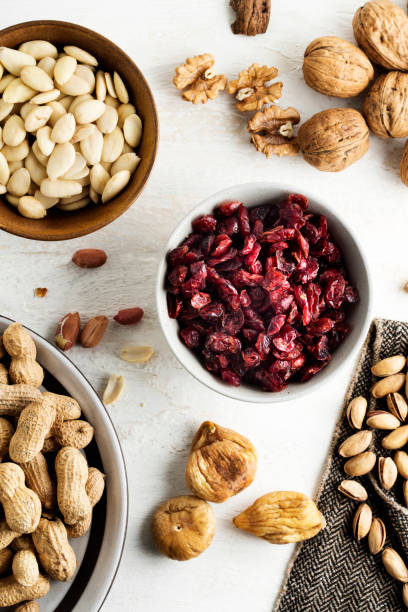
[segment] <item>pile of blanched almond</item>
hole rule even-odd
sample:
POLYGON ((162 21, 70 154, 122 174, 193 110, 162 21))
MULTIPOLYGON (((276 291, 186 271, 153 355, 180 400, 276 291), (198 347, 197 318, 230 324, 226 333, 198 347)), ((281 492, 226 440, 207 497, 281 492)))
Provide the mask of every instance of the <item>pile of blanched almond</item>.
POLYGON ((0 193, 27 218, 39 219, 46 215, 49 208, 55 206, 64 211, 78 210, 91 203, 108 202, 127 185, 140 160, 136 152, 142 133, 142 123, 133 104, 129 103, 129 97, 125 84, 117 71, 112 75, 97 68, 98 60, 86 51, 75 46, 65 46, 62 53, 49 41, 37 40, 22 43, 18 50, 0 46, 0 193))

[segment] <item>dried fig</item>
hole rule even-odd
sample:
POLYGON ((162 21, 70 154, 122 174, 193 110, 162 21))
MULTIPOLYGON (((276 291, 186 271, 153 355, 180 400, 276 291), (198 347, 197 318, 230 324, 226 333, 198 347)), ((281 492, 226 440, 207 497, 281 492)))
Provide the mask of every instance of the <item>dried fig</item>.
POLYGON ((334 108, 325 110, 314 115, 299 128, 297 139, 305 161, 322 171, 338 172, 344 169, 359 159, 367 152, 369 145, 369 132, 368 127, 363 117, 357 110, 350 108, 334 108))
POLYGON ((353 20, 353 26, 354 34, 358 44, 372 61, 388 69, 408 71, 408 17, 402 9, 388 0, 374 0, 366 3, 356 11, 353 20))
POLYGON ((394 71, 382 75, 377 78, 368 92, 363 105, 363 112, 370 128, 375 134, 383 138, 399 138, 408 136, 408 74, 400 72, 394 71))
POLYGON ((257 467, 257 455, 254 447, 249 440, 232 430, 221 427, 212 422, 206 421, 201 425, 192 442, 191 452, 186 469, 186 476, 187 484, 194 494, 205 500, 220 503, 239 492, 250 485, 254 479, 257 467))
POLYGON ((306 540, 315 536, 325 525, 324 518, 313 501, 301 493, 289 491, 277 491, 265 495, 256 500, 253 504, 239 515, 233 519, 235 526, 276 544, 283 544, 306 540))
POLYGON ((316 39, 309 44, 304 53, 303 73, 306 83, 315 90, 323 94, 344 98, 356 96, 365 89, 374 76, 373 66, 363 51, 353 44, 341 38, 334 36, 329 36, 316 39))
POLYGON ((151 528, 154 543, 160 552, 172 559, 182 561, 190 559, 199 555, 211 544, 215 531, 215 517, 211 506, 206 502, 194 496, 187 495, 172 498, 163 503, 156 511, 153 517, 151 528))

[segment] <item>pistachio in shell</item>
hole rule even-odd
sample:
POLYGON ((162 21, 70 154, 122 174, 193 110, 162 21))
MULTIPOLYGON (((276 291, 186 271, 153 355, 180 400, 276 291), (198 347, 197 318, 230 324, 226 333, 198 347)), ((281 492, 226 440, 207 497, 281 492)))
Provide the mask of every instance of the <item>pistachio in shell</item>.
POLYGON ((399 450, 395 453, 394 457, 394 461, 396 465, 398 472, 404 479, 408 479, 408 455, 405 451, 399 450))
POLYGON ((366 451, 362 453, 352 457, 344 464, 344 469, 345 473, 352 477, 356 477, 364 475, 368 473, 372 470, 375 465, 376 461, 376 456, 374 452, 370 451, 366 451))
POLYGON ((405 563, 399 554, 393 549, 390 547, 388 547, 383 550, 382 555, 382 560, 385 568, 388 573, 395 579, 408 584, 408 569, 405 563))
POLYGON ((380 377, 384 377, 399 373, 404 367, 406 363, 406 359, 404 355, 393 355, 393 356, 385 358, 375 363, 371 368, 371 372, 376 376, 380 377))
POLYGON ((370 507, 367 503, 361 503, 357 509, 356 513, 355 513, 352 526, 354 538, 358 541, 367 536, 370 530, 372 522, 372 511, 370 507))
POLYGON ((186 478, 188 486, 194 494, 205 500, 219 503, 240 492, 251 484, 255 476, 257 468, 257 456, 256 449, 249 440, 232 430, 220 426, 210 421, 204 421, 195 435, 192 443, 191 452, 186 468, 186 478))
POLYGON ((320 112, 314 115, 299 128, 298 135, 298 141, 304 160, 319 170, 329 172, 337 172, 343 170, 361 158, 367 151, 369 147, 369 130, 363 116, 357 110, 350 108, 332 108, 320 112))
POLYGON ((367 408, 367 401, 363 396, 358 396, 353 398, 348 405, 346 412, 347 419, 351 427, 355 429, 361 429, 366 414, 367 408))
POLYGON ((405 400, 401 394, 397 392, 387 394, 387 406, 390 412, 402 422, 404 422, 407 416, 408 410, 408 406, 405 400))
POLYGON ((211 506, 206 502, 194 496, 188 495, 172 498, 163 503, 156 511, 152 519, 151 530, 154 542, 158 550, 163 554, 174 560, 182 561, 190 559, 199 555, 211 544, 215 531, 215 517, 211 506))
POLYGON ((354 35, 358 44, 372 61, 388 69, 406 71, 408 70, 408 17, 402 9, 389 0, 373 0, 366 3, 356 11, 353 20, 353 27, 354 35))
POLYGON ((396 481, 398 474, 397 466, 391 457, 378 457, 378 472, 380 484, 382 488, 386 490, 390 490, 394 485, 396 481))
POLYGON ((367 87, 369 83, 374 77, 374 68, 364 52, 355 45, 341 38, 334 36, 324 36, 316 39, 309 44, 304 53, 303 72, 305 81, 310 87, 323 94, 344 98, 356 96, 367 87))
POLYGON ((385 543, 386 537, 386 529, 384 524, 382 520, 378 518, 373 518, 372 522, 368 536, 368 544, 370 552, 374 555, 379 553, 383 548, 385 543))
MULTIPOLYGON (((363 106, 363 113, 370 128, 374 133, 382 138, 400 138, 408 136, 408 74, 395 71, 380 75, 375 81, 366 95, 363 106)), ((390 374, 395 373, 390 370, 390 374)))
POLYGON ((342 481, 338 487, 339 492, 340 492, 347 497, 352 500, 362 502, 367 500, 368 494, 365 488, 362 484, 357 481, 348 479, 342 481))

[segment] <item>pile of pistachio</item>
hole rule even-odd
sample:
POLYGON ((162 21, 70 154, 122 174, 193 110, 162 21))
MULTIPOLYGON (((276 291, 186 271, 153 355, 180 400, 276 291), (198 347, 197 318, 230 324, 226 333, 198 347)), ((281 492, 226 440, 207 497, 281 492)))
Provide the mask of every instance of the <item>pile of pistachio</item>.
MULTIPOLYGON (((408 508, 408 453, 401 449, 408 443, 408 424, 404 425, 408 411, 407 401, 400 392, 405 385, 405 396, 408 397, 408 375, 403 372, 406 365, 406 358, 402 355, 396 355, 377 362, 370 370, 379 379, 370 390, 373 399, 384 401, 384 405, 367 412, 367 400, 361 396, 355 397, 348 405, 346 415, 350 426, 358 431, 347 438, 338 448, 339 455, 347 459, 344 465, 344 472, 351 477, 358 477, 368 474, 377 464, 379 485, 387 492, 395 485, 399 474, 403 479, 403 493, 405 504, 408 508), (381 445, 386 451, 395 451, 393 456, 378 456, 371 450, 374 430, 386 430, 390 432, 382 438, 381 445), (364 423, 371 429, 363 429, 364 423)), ((352 526, 354 538, 358 541, 368 536, 368 548, 373 555, 382 552, 382 560, 385 568, 392 577, 404 583, 402 594, 405 605, 408 606, 408 568, 401 556, 391 547, 384 547, 386 539, 386 529, 383 521, 379 518, 373 518, 371 509, 367 502, 368 495, 364 486, 358 480, 346 479, 340 483, 338 490, 350 499, 360 502, 354 517, 352 526)))

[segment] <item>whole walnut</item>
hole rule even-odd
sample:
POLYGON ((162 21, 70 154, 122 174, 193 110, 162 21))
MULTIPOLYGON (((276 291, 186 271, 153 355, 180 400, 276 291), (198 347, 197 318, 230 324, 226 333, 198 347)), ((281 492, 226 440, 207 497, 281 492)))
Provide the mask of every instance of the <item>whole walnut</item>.
POLYGON ((373 66, 363 51, 353 44, 341 38, 334 36, 328 36, 315 39, 309 44, 304 53, 303 73, 306 83, 315 90, 323 94, 344 98, 356 96, 365 89, 374 76, 373 66))
POLYGON ((400 174, 401 180, 407 187, 408 185, 408 141, 407 141, 404 147, 401 160, 400 167, 400 174))
POLYGON ((356 11, 353 20, 353 28, 355 37, 359 45, 372 61, 388 69, 408 71, 408 17, 402 9, 388 0, 373 0, 368 2, 356 11))
POLYGON ((363 105, 363 112, 370 128, 374 133, 383 138, 398 138, 408 136, 408 74, 396 71, 381 75, 377 78, 368 92, 363 105))
POLYGON ((314 115, 299 128, 297 140, 305 160, 320 171, 336 172, 341 171, 359 159, 367 152, 369 145, 369 129, 363 117, 357 110, 350 108, 335 108, 322 111, 314 115))

